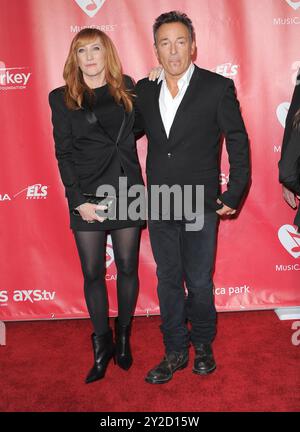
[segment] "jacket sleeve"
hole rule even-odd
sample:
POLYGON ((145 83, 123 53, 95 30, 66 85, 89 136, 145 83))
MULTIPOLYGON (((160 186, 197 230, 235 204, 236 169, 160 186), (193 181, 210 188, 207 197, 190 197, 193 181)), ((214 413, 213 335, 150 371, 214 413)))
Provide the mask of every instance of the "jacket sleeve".
POLYGON ((220 196, 220 200, 226 205, 233 209, 237 209, 244 195, 249 184, 250 176, 250 168, 249 145, 248 137, 243 120, 241 115, 239 103, 236 97, 234 84, 232 80, 228 78, 224 92, 220 100, 218 108, 218 120, 220 128, 225 137, 230 166, 229 179, 226 191, 220 196))
POLYGON ((279 181, 285 186, 292 191, 298 195, 300 195, 300 134, 297 130, 293 130, 290 136, 290 140, 286 145, 285 151, 282 155, 280 160, 278 164, 279 168, 279 181))
POLYGON ((131 91, 133 95, 134 119, 135 119, 133 128, 133 132, 135 136, 136 140, 137 139, 141 138, 144 134, 144 128, 142 116, 141 114, 138 106, 137 85, 135 87, 135 84, 132 78, 126 75, 124 75, 125 84, 127 89, 131 91))
MULTIPOLYGON (((295 86, 289 110, 288 111, 286 119, 284 132, 281 150, 281 154, 284 154, 288 144, 292 130, 293 119, 296 112, 299 108, 300 104, 300 84, 299 84, 295 86)), ((300 80, 300 70, 297 77, 297 78, 298 83, 300 80)))
POLYGON ((144 128, 144 122, 142 114, 139 105, 139 98, 140 86, 139 82, 138 82, 135 87, 135 94, 136 96, 134 101, 135 115, 135 121, 133 131, 136 138, 137 139, 141 138, 145 133, 144 128))
POLYGON ((49 102, 52 113, 53 134, 55 145, 55 155, 57 159, 61 178, 65 189, 65 194, 67 198, 70 211, 74 211, 74 209, 85 202, 87 201, 80 189, 78 177, 77 177, 74 164, 72 157, 72 132, 68 109, 65 105, 62 91, 58 90, 55 90, 49 93, 49 102))

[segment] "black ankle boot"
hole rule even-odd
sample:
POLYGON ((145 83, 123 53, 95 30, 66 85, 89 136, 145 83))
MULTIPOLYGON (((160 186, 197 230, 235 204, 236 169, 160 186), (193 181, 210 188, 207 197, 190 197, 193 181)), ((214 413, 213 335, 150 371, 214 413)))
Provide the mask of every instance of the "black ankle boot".
POLYGON ((131 322, 127 325, 119 325, 118 317, 115 320, 115 325, 116 347, 116 362, 122 369, 127 370, 131 367, 133 361, 131 351, 130 344, 131 322))
POLYGON ((216 363, 214 358, 212 349, 211 344, 203 344, 203 343, 195 346, 195 356, 193 372, 197 374, 205 375, 213 372, 216 368, 216 363))
POLYGON ((178 370, 184 369, 188 365, 189 355, 187 350, 178 352, 172 351, 166 354, 164 358, 161 363, 149 371, 145 379, 147 383, 154 384, 163 384, 169 382, 172 378, 174 373, 178 370))
POLYGON ((94 333, 91 335, 94 353, 95 362, 92 368, 89 372, 86 378, 85 382, 90 383, 100 379, 104 377, 108 364, 113 356, 115 363, 115 347, 113 341, 113 337, 112 330, 110 329, 105 335, 98 336, 94 333))

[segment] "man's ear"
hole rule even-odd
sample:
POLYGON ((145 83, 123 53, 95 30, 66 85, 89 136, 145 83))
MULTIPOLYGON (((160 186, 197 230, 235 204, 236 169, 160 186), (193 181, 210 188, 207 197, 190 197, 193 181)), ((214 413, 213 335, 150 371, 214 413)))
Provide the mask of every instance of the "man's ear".
POLYGON ((153 44, 155 54, 158 61, 159 63, 159 57, 156 45, 154 42, 154 46, 153 44))
POLYGON ((195 40, 193 40, 191 46, 191 55, 193 56, 195 52, 196 48, 196 45, 195 40))

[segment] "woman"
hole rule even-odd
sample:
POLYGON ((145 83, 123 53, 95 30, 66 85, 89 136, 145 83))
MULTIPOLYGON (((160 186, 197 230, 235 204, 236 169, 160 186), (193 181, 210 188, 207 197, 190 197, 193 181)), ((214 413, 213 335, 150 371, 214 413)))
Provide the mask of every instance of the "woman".
POLYGON ((132 89, 133 84, 130 78, 122 75, 121 63, 113 43, 106 34, 96 29, 84 29, 74 37, 65 65, 63 75, 66 85, 50 92, 49 101, 52 112, 53 133, 55 142, 55 152, 70 211, 70 227, 73 232, 79 255, 84 279, 84 291, 86 303, 94 329, 92 340, 95 361, 86 378, 86 384, 102 378, 112 357, 122 369, 128 370, 132 363, 130 344, 131 319, 135 308, 138 290, 138 251, 141 227, 145 224, 143 218, 136 220, 118 220, 118 211, 115 220, 106 215, 107 205, 99 205, 100 198, 96 196, 97 188, 104 184, 113 186, 116 191, 117 211, 119 200, 119 177, 127 177, 128 187, 135 184, 144 185, 135 146, 135 139, 133 134, 134 114, 132 89), (112 330, 109 326, 107 292, 104 278, 106 257, 105 250, 106 234, 109 229, 111 234, 117 273, 118 318, 115 320, 116 344, 114 344, 112 330))
MULTIPOLYGON (((279 179, 282 184, 287 188, 296 194, 299 199, 300 195, 300 106, 294 117, 293 128, 288 142, 279 162, 279 179)), ((294 224, 298 226, 298 232, 300 232, 300 209, 299 207, 296 216, 294 220, 294 224)))

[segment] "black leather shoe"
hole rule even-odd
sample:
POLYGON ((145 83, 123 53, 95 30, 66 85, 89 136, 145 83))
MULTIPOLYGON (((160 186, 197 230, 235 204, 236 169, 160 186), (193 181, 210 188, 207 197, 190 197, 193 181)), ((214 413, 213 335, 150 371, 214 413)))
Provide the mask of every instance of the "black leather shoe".
POLYGON ((181 352, 177 352, 173 351, 168 354, 166 354, 164 358, 160 364, 148 372, 148 373, 145 379, 147 383, 154 384, 161 384, 166 383, 171 380, 175 371, 183 369, 188 366, 188 351, 181 352))
POLYGON ((197 374, 201 374, 205 375, 211 373, 216 369, 216 365, 213 354, 211 346, 211 344, 198 344, 195 348, 195 356, 193 372, 197 374))
POLYGON ((105 335, 97 336, 94 332, 91 336, 92 340, 94 355, 95 362, 92 368, 89 372, 86 378, 85 382, 90 383, 100 379, 104 378, 106 370, 111 359, 114 358, 115 363, 115 347, 113 341, 113 337, 112 330, 110 329, 105 335))
POLYGON ((118 317, 115 320, 115 326, 116 348, 116 362, 122 369, 127 370, 131 367, 133 361, 131 352, 130 343, 131 323, 124 326, 119 324, 118 317))

